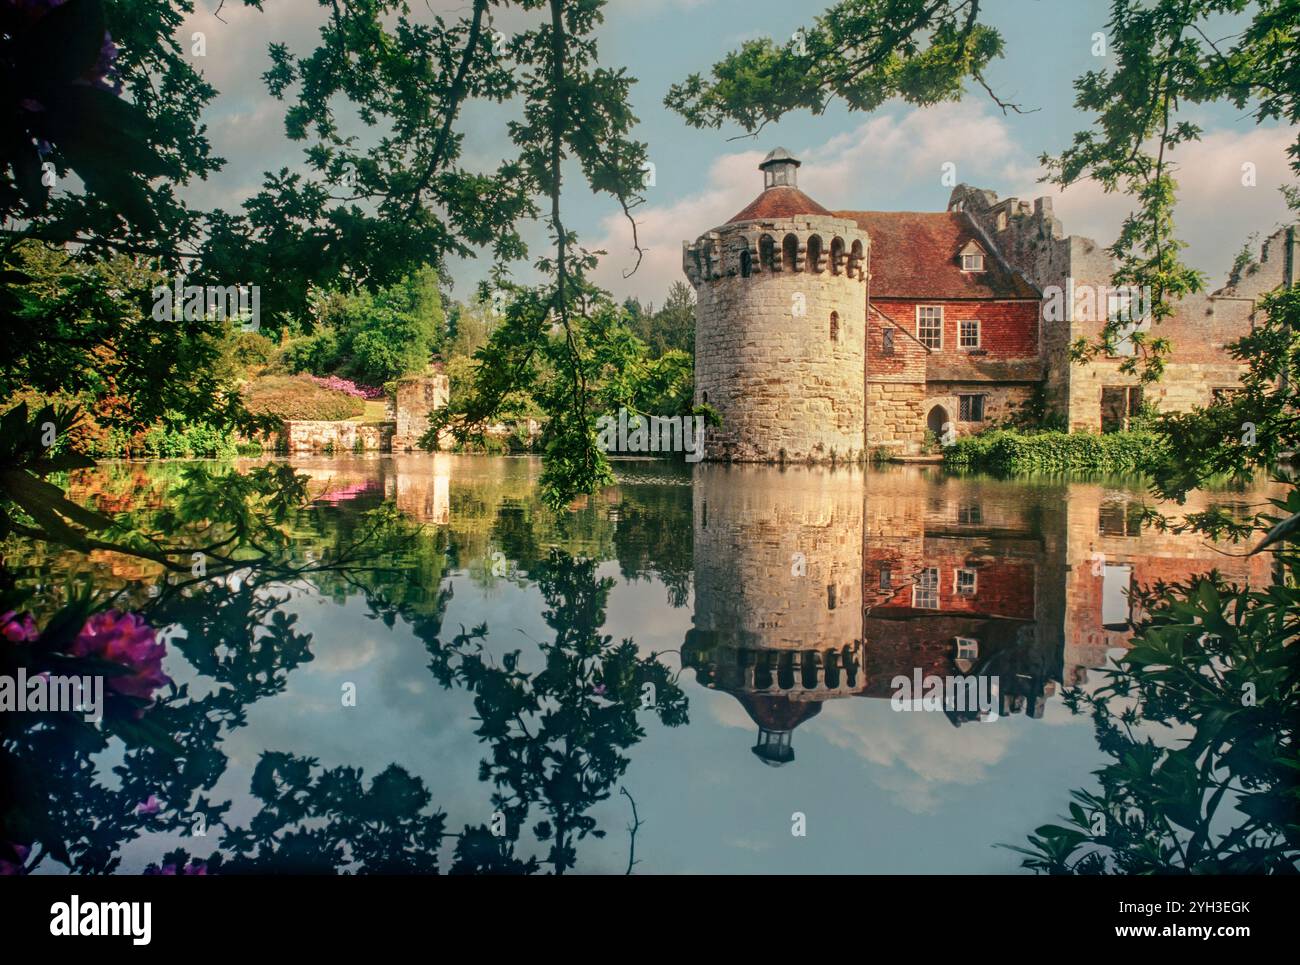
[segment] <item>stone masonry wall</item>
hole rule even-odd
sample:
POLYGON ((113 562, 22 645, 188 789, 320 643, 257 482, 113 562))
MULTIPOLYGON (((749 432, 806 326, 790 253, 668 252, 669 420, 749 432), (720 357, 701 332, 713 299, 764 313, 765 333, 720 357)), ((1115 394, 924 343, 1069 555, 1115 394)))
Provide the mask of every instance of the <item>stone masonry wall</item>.
POLYGON ((919 452, 924 439, 925 423, 925 396, 926 388, 924 383, 892 383, 872 379, 866 384, 867 444, 869 449, 880 447, 912 455, 919 452))
MULTIPOLYGON (((1091 239, 1065 235, 1061 222, 1054 216, 1051 198, 1035 199, 1033 206, 1016 198, 998 199, 994 192, 959 185, 950 196, 949 210, 962 210, 966 212, 1005 261, 1041 290, 1057 287, 1064 291, 1072 282, 1076 286, 1108 286, 1112 278, 1113 260, 1107 251, 1091 239)), ((1072 364, 1069 357, 1069 347, 1073 337, 1071 318, 1068 314, 1066 320, 1041 322, 1041 340, 1046 367, 1045 387, 1049 406, 1057 412, 1074 417, 1082 401, 1074 396, 1070 384, 1079 367, 1072 364)))
POLYGON ((927 391, 933 393, 924 399, 923 408, 927 415, 933 406, 940 405, 945 409, 958 437, 980 432, 1003 423, 1019 414, 1033 399, 1035 388, 1031 385, 1010 385, 982 382, 951 382, 933 381, 927 384, 927 391), (980 421, 961 420, 959 396, 964 394, 984 395, 984 419, 980 421))
POLYGON ((290 453, 320 452, 330 450, 337 452, 351 452, 358 448, 365 451, 386 451, 390 449, 395 425, 391 423, 365 424, 346 421, 293 420, 285 422, 281 440, 290 453))
MULTIPOLYGON (((447 376, 440 371, 429 375, 408 378, 398 381, 395 392, 396 429, 393 439, 393 449, 399 451, 412 450, 419 447, 419 441, 429 427, 429 413, 446 405, 449 397, 449 381, 447 376)), ((445 434, 439 434, 440 445, 447 438, 445 434)))
POLYGON ((863 272, 845 257, 832 264, 831 250, 858 248, 862 264, 868 239, 853 221, 812 215, 784 220, 733 223, 703 236, 684 252, 684 266, 697 292, 695 402, 711 404, 722 415, 723 425, 705 430, 705 459, 749 462, 851 461, 861 456, 864 446, 864 354, 866 293, 863 272), (796 250, 793 258, 782 257, 786 238, 796 250))
MULTIPOLYGON (((1285 227, 1267 239, 1256 262, 1237 272, 1219 292, 1194 294, 1175 304, 1173 314, 1153 327, 1154 335, 1170 339, 1172 350, 1160 383, 1145 388, 1144 398, 1167 412, 1208 404, 1213 388, 1233 386, 1246 367, 1229 357, 1225 346, 1249 331, 1260 296, 1286 283, 1286 264, 1295 262, 1295 254, 1287 255, 1288 236, 1285 227)), ((1042 290, 1055 286, 1065 292, 1104 288, 1112 283, 1113 261, 1107 251, 1091 239, 1065 235, 1060 222, 1053 216, 1051 198, 1037 198, 1033 206, 1012 197, 999 201, 993 192, 960 185, 952 193, 948 209, 966 211, 1004 259, 1042 290)), ((1104 387, 1140 385, 1138 377, 1119 372, 1123 358, 1100 358, 1085 366, 1071 363, 1068 346, 1077 338, 1095 339, 1104 324, 1104 299, 1097 295, 1100 311, 1085 312, 1066 295, 1065 320, 1042 322, 1048 404, 1067 417, 1070 430, 1100 431, 1101 425, 1101 392, 1104 387)))
POLYGON ((791 467, 781 474, 746 466, 697 466, 694 485, 695 629, 715 636, 719 644, 750 649, 794 650, 839 648, 861 641, 864 485, 863 474, 858 468, 791 467))

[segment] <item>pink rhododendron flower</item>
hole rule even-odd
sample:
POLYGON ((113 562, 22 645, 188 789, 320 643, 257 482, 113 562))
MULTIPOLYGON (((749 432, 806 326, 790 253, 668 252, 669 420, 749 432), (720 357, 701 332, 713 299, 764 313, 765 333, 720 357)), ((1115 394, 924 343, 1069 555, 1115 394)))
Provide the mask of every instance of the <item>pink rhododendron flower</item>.
POLYGON ((0 616, 0 635, 12 642, 17 643, 34 642, 39 635, 31 613, 24 613, 20 618, 15 611, 11 610, 0 616))
POLYGON ((151 700, 155 690, 171 682, 162 669, 162 661, 166 653, 166 646, 157 641, 155 631, 137 614, 109 610, 95 614, 88 620, 70 649, 72 656, 92 657, 116 663, 129 669, 131 673, 108 676, 106 683, 110 689, 122 695, 151 700))
POLYGON ((158 813, 160 809, 160 803, 155 795, 150 795, 146 801, 138 805, 136 811, 137 815, 153 815, 158 813))
POLYGON ((364 385, 332 375, 325 377, 320 377, 308 374, 307 378, 317 385, 364 399, 371 400, 382 398, 385 394, 382 388, 364 385))

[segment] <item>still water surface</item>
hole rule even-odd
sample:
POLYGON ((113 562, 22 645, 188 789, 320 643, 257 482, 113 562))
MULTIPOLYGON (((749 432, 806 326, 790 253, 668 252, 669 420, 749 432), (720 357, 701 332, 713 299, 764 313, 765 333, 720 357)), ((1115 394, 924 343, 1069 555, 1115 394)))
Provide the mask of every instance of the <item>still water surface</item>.
MULTIPOLYGON (((68 806, 95 812, 154 794, 160 811, 102 842, 133 873, 179 846, 202 856, 222 846, 223 825, 266 835, 275 849, 245 848, 249 868, 349 866, 349 839, 383 836, 386 812, 444 816, 403 841, 448 868, 456 832, 504 826, 509 856, 589 873, 626 871, 633 820, 637 872, 1018 872, 1019 857, 1003 848, 1064 813, 1071 788, 1091 786, 1090 772, 1104 762, 1086 716, 1072 716, 1060 701, 1062 687, 1095 685, 1098 667, 1128 639, 1129 587, 1218 569, 1236 578, 1267 582, 1267 562, 1228 558, 1201 538, 1152 533, 1136 520, 1145 496, 1139 483, 994 480, 950 477, 929 466, 862 471, 620 462, 618 485, 555 517, 539 503, 535 459, 417 455, 294 459, 311 480, 315 503, 297 524, 295 553, 306 562, 364 530, 367 513, 388 502, 422 528, 416 541, 383 557, 384 571, 313 575, 286 585, 224 587, 158 608, 149 618, 167 629, 167 673, 187 690, 192 711, 171 718, 190 754, 180 774, 159 773, 111 748, 94 759, 95 777, 67 785, 68 806), (968 671, 989 680, 994 708, 902 713, 890 703, 896 677, 968 671), (338 768, 338 786, 307 791, 302 776, 338 768), (210 809, 206 837, 193 836, 194 810, 210 809)), ((86 502, 164 500, 175 463, 107 464, 76 478, 71 495, 86 502)), ((131 585, 149 575, 135 564, 100 556, 89 563, 101 585, 131 585)), ((1260 505, 1263 491, 1211 493, 1194 505, 1260 505)), ((66 575, 72 556, 42 562, 46 576, 66 575)), ((388 869, 428 870, 400 857, 388 869)))

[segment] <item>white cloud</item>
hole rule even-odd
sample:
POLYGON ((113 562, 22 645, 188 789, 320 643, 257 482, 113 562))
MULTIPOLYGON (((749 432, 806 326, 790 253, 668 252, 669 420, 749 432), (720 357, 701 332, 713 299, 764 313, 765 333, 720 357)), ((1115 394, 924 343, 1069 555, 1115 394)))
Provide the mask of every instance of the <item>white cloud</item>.
POLYGON ((954 729, 944 714, 919 712, 895 713, 887 700, 858 699, 828 702, 817 722, 819 734, 833 745, 851 751, 874 766, 869 771, 872 781, 892 796, 900 807, 917 814, 932 813, 945 803, 945 790, 979 784, 990 778, 988 772, 1008 756, 1017 728, 1014 721, 973 722, 954 729), (881 715, 891 718, 882 725, 881 715))
MULTIPOLYGON (((800 188, 829 209, 893 209, 909 207, 899 199, 904 192, 923 193, 935 211, 945 206, 950 189, 941 183, 944 162, 955 163, 957 180, 990 179, 1018 154, 1004 120, 957 105, 947 104, 872 118, 850 132, 839 134, 820 144, 791 148, 804 163, 800 171, 800 188), (963 145, 959 154, 953 144, 963 145)), ((719 155, 710 167, 702 190, 667 204, 656 204, 652 190, 647 203, 635 210, 639 242, 646 254, 634 276, 625 280, 621 274, 635 265, 631 229, 621 212, 609 215, 603 222, 604 234, 589 247, 608 251, 597 272, 597 281, 621 298, 629 294, 658 303, 673 281, 683 280, 680 245, 732 217, 763 190, 758 165, 772 145, 719 155)))

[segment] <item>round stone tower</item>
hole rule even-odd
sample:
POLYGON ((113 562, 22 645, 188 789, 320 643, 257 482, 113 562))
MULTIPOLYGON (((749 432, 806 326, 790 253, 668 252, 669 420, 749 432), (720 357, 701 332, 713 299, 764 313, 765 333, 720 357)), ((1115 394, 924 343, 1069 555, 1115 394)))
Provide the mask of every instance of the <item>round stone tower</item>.
POLYGON ((697 293, 695 355, 695 403, 713 406, 724 422, 705 431, 704 459, 749 462, 856 461, 864 451, 865 312, 869 236, 854 221, 836 217, 797 188, 798 160, 779 147, 761 163, 765 189, 754 201, 726 223, 683 245, 683 269, 697 293))

